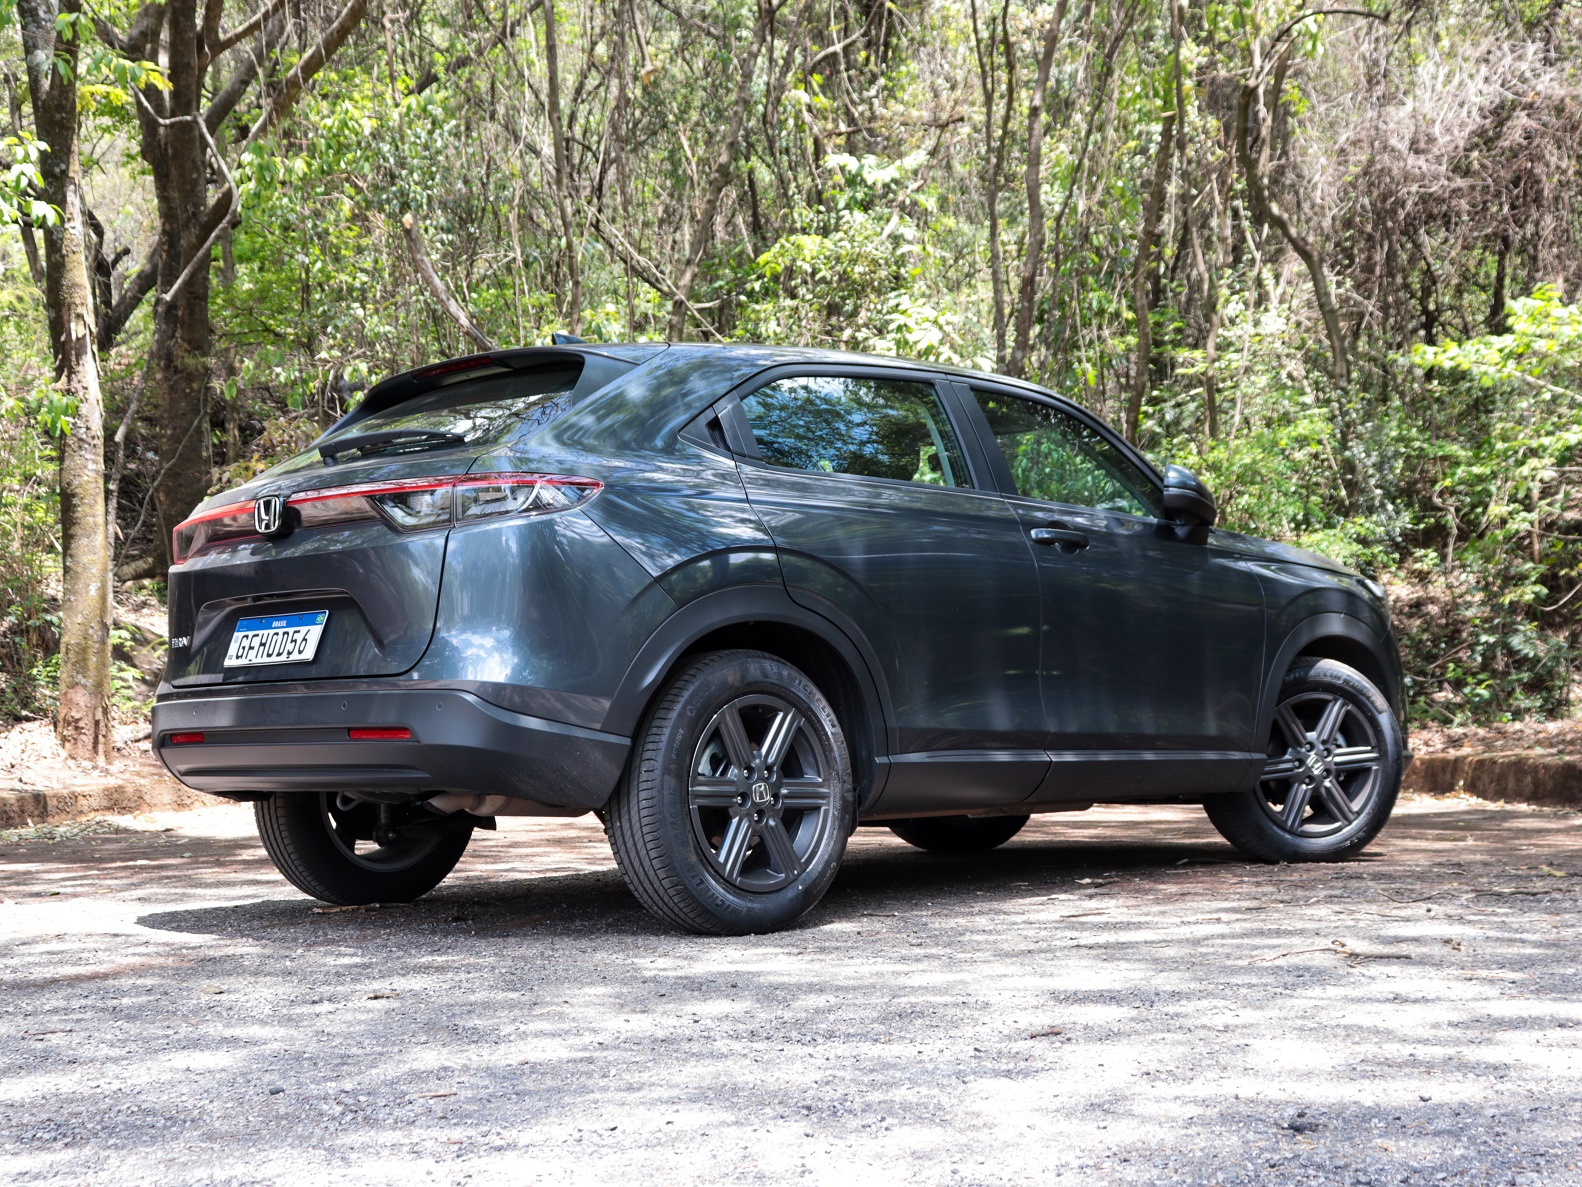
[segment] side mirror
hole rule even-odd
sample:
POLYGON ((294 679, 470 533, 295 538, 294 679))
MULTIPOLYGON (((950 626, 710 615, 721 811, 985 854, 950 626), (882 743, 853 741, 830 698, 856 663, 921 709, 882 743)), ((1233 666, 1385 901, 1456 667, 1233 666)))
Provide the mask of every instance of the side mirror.
POLYGON ((1207 529, 1213 526, 1217 518, 1217 509, 1213 496, 1207 487, 1190 469, 1177 465, 1168 465, 1164 473, 1163 505, 1167 519, 1186 527, 1207 529))

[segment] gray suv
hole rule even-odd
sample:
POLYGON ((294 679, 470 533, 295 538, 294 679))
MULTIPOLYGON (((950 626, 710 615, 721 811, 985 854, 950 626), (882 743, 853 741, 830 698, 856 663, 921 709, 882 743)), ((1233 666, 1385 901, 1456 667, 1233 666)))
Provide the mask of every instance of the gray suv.
POLYGON ((1233 845, 1261 861, 1339 859, 1365 847, 1390 814, 1405 760, 1398 653, 1380 588, 1318 555, 1216 529, 1213 497, 1187 469, 1158 470, 1087 412, 1049 391, 1000 377, 890 359, 788 348, 571 344, 479 354, 386 379, 307 451, 206 502, 174 530, 169 665, 154 708, 154 751, 187 786, 254 804, 263 842, 282 873, 303 891, 333 903, 407 900, 427 892, 453 869, 474 831, 503 815, 600 816, 633 894, 665 921, 703 933, 761 932, 789 924, 820 901, 856 825, 882 825, 923 850, 964 855, 1004 844, 1033 814, 1114 802, 1199 802, 1233 845))

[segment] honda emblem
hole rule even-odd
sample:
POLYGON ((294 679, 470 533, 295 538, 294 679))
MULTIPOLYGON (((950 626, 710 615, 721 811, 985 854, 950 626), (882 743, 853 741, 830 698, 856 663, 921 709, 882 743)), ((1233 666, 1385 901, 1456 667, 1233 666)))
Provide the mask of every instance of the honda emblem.
POLYGON ((255 502, 254 509, 255 530, 262 536, 269 537, 285 534, 289 529, 285 514, 285 500, 283 496, 276 494, 260 496, 255 502))

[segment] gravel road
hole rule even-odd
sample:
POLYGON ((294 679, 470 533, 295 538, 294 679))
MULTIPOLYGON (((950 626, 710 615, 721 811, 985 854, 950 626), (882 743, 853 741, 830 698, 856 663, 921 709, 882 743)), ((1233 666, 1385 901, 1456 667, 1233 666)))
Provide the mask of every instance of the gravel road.
POLYGON ((1115 808, 1037 819, 1005 849, 971 861, 924 856, 881 830, 861 829, 827 901, 794 931, 739 940, 680 937, 652 921, 623 888, 595 821, 507 821, 499 834, 479 834, 456 875, 418 906, 319 912, 278 878, 257 846, 247 808, 219 807, 156 818, 132 831, 51 841, 38 835, 0 839, 0 1181, 33 1184, 1013 1183, 1582 1184, 1582 987, 1578 937, 1582 815, 1413 798, 1364 859, 1338 866, 1262 867, 1241 863, 1194 808, 1115 808))

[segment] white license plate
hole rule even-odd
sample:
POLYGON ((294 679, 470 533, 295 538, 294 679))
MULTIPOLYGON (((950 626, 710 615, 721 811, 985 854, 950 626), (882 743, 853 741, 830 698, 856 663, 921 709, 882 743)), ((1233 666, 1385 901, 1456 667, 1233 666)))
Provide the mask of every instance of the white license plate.
POLYGON ((223 663, 225 667, 256 666, 275 664, 308 662, 313 659, 328 616, 328 611, 311 611, 302 613, 241 619, 237 624, 223 663))

